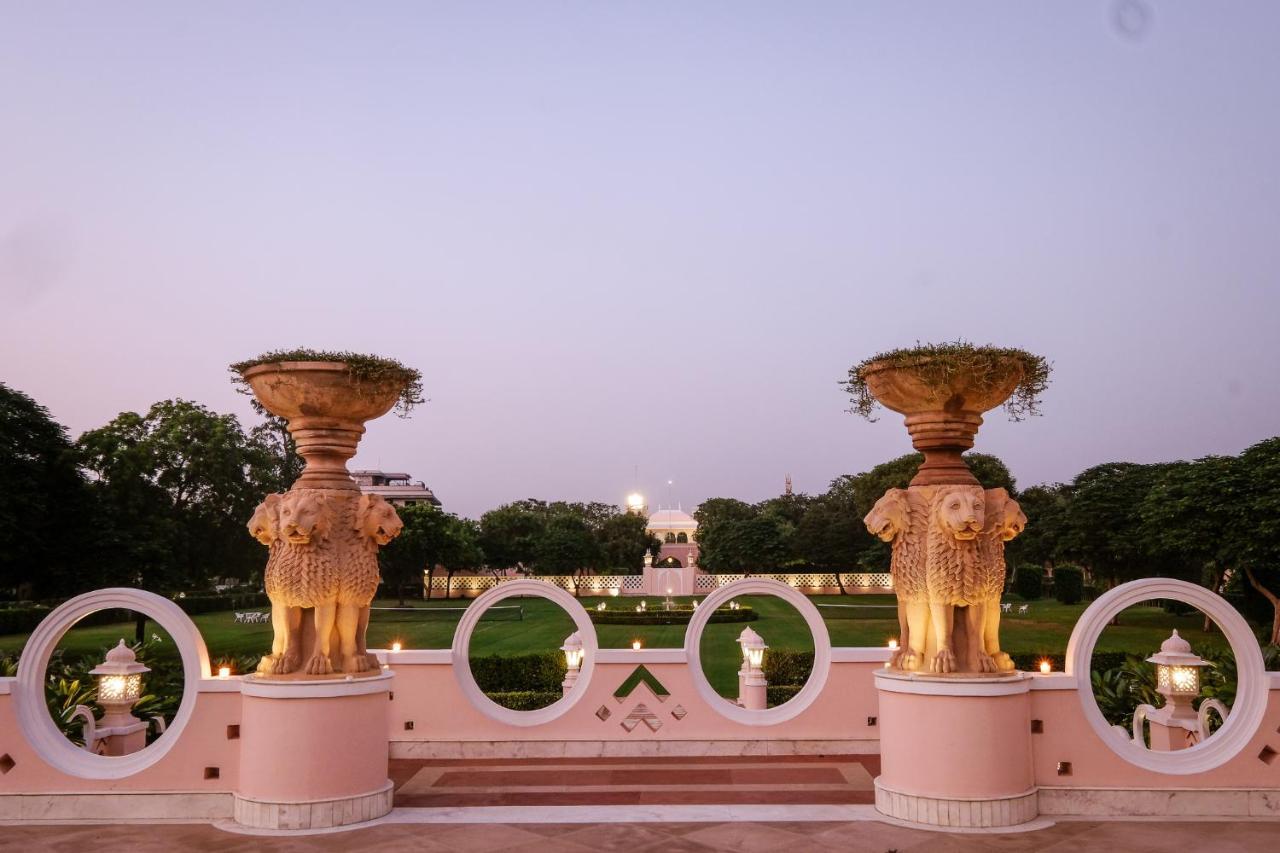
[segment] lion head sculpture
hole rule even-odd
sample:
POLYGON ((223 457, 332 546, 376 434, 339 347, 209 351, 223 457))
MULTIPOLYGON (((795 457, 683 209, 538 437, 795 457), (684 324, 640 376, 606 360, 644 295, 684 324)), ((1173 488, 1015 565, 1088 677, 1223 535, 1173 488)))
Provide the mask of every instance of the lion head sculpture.
POLYGON ((270 494, 257 506, 247 526, 250 534, 262 544, 270 546, 278 539, 280 527, 279 513, 282 496, 278 494, 270 494))
POLYGON ((890 542, 899 534, 908 530, 910 526, 910 509, 907 490, 895 488, 887 491, 876 503, 864 519, 867 530, 882 541, 890 542))
POLYGON ((282 539, 292 545, 307 545, 314 539, 323 539, 328 537, 333 521, 332 509, 324 496, 312 490, 298 490, 285 493, 281 499, 279 507, 279 532, 282 539))
POLYGON ((1010 497, 1004 488, 986 489, 986 512, 984 532, 993 535, 998 535, 1001 540, 1007 542, 1019 535, 1026 527, 1028 520, 1017 501, 1010 497))
POLYGON ((372 540, 379 546, 386 545, 402 531, 403 524, 393 506, 380 495, 361 495, 357 507, 354 528, 363 536, 372 540))
POLYGON ((940 487, 933 500, 933 515, 935 523, 955 540, 966 541, 976 539, 983 528, 985 519, 985 497, 983 489, 979 486, 950 485, 940 487))

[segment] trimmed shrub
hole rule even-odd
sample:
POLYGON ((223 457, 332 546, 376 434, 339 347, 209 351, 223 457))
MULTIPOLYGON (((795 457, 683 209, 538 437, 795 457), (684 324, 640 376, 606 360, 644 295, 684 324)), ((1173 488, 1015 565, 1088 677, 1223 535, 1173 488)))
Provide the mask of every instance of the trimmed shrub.
POLYGON ((1097 599, 1101 592, 1100 588, 1098 586, 1091 584, 1087 584, 1083 586, 1083 595, 1085 600, 1091 602, 1097 599))
POLYGON ((1041 599, 1043 592, 1043 568, 1033 565, 1025 565, 1017 568, 1013 576, 1012 591, 1024 600, 1029 601, 1041 599))
POLYGON ((486 696, 500 706, 513 710, 520 711, 536 710, 552 704, 561 698, 562 690, 553 691, 502 691, 486 692, 486 696))
POLYGON ((771 689, 775 686, 789 686, 802 687, 807 680, 814 664, 814 652, 780 648, 770 648, 765 651, 762 669, 771 689))
MULTIPOLYGON (((694 611, 690 608, 682 610, 657 610, 637 612, 633 610, 588 610, 589 616, 594 624, 636 625, 684 625, 689 623, 694 611)), ((709 623, 735 623, 756 621, 759 615, 751 608, 745 606, 737 610, 725 608, 717 609, 709 619, 709 623)))
POLYGON ((1065 565, 1054 568, 1054 594, 1056 599, 1063 604, 1072 605, 1079 603, 1084 596, 1083 570, 1077 566, 1071 565, 1065 565))
POLYGON ((478 686, 485 693, 541 692, 546 693, 553 692, 559 695, 567 668, 563 653, 556 651, 514 656, 488 656, 471 658, 469 662, 472 674, 478 686))
POLYGON ((776 685, 770 684, 766 689, 768 707, 774 707, 784 703, 792 698, 802 689, 803 685, 776 685))

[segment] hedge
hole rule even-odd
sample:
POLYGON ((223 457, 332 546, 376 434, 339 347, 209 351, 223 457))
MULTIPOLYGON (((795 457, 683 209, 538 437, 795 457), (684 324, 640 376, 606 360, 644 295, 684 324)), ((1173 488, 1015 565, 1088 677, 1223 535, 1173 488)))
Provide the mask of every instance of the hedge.
POLYGON ((1077 566, 1071 565, 1063 565, 1054 568, 1054 593, 1056 600, 1064 604, 1073 605, 1078 603, 1084 598, 1084 579, 1083 570, 1077 566))
POLYGON ((1043 570, 1040 566, 1027 565, 1018 567, 1013 575, 1012 591, 1026 601, 1037 600, 1043 596, 1043 570))
POLYGON ((536 710, 547 706, 562 698, 562 691, 558 689, 554 691, 502 691, 486 692, 486 696, 497 704, 510 710, 523 711, 536 710))
POLYGON ((762 667, 767 682, 771 685, 800 687, 806 682, 813 667, 815 652, 781 648, 770 648, 766 650, 762 667))
MULTIPOLYGON (((592 622, 596 624, 635 625, 679 625, 688 624, 693 614, 693 609, 666 611, 662 610, 644 611, 639 612, 622 610, 587 610, 592 622)), ((758 615, 751 607, 745 607, 735 610, 725 608, 717 609, 709 619, 709 623, 735 623, 757 621, 758 615)))
MULTIPOLYGON (((1065 655, 1058 654, 1009 653, 1017 669, 1029 672, 1039 672, 1039 665, 1042 660, 1048 660, 1051 664, 1053 672, 1060 672, 1065 671, 1065 655)), ((1125 661, 1127 653, 1123 652, 1093 652, 1090 669, 1096 671, 1104 671, 1116 668, 1122 665, 1125 661)))
POLYGON ((768 707, 773 707, 780 705, 793 698, 803 687, 803 685, 777 685, 769 684, 766 689, 768 707))
POLYGON ((491 656, 470 658, 470 669, 477 684, 484 693, 560 693, 566 675, 567 667, 563 653, 558 651, 511 656, 491 656))
MULTIPOLYGON (((226 610, 242 610, 269 606, 269 600, 264 592, 255 593, 209 594, 190 595, 172 600, 188 615, 193 615, 226 610)), ((54 607, 43 604, 28 604, 23 606, 0 609, 0 634, 31 633, 54 607)), ((130 610, 110 609, 90 614, 76 624, 86 626, 99 625, 134 621, 136 615, 130 610)))

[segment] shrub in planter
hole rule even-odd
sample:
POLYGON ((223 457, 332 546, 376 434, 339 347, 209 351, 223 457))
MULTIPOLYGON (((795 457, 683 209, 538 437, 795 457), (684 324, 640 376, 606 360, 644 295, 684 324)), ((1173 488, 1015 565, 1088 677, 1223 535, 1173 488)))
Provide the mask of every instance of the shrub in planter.
POLYGON ((1025 565, 1017 568, 1013 576, 1012 591, 1026 601, 1040 600, 1043 594, 1043 568, 1033 565, 1025 565))
POLYGON ((1079 603, 1084 596, 1083 570, 1077 566, 1069 565, 1065 565, 1054 568, 1054 596, 1061 603, 1071 605, 1079 603))

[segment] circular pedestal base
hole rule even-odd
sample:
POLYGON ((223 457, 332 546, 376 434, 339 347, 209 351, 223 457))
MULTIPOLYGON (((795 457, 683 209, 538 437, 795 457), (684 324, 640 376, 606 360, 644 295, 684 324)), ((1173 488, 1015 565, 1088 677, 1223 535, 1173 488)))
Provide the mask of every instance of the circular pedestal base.
POLYGON ((1013 826, 1031 821, 1039 814, 1031 757, 1029 677, 1020 673, 998 676, 942 677, 880 670, 876 675, 881 733, 881 775, 876 781, 876 809, 891 818, 935 826, 974 827, 1013 826))
POLYGON ((1014 826, 1034 820, 1038 815, 1037 791, 1033 788, 1016 796, 991 799, 957 799, 906 794, 885 787, 875 779, 876 808, 880 813, 899 820, 936 826, 964 828, 981 828, 1014 826))
POLYGON ((241 745, 239 779, 234 800, 234 819, 242 825, 261 829, 315 829, 353 824, 381 817, 391 810, 392 786, 388 778, 388 693, 394 676, 388 672, 368 678, 286 681, 246 678, 242 685, 241 745))
POLYGON ((250 799, 238 794, 234 796, 234 820, 243 826, 261 829, 304 830, 336 827, 368 821, 384 816, 392 810, 393 785, 389 780, 384 789, 363 795, 305 802, 281 802, 250 799))

